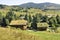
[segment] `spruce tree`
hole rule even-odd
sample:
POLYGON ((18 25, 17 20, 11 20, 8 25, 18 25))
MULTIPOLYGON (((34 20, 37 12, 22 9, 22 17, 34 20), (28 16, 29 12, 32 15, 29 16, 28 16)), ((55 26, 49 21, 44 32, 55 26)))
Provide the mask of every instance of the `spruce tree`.
POLYGON ((33 16, 33 22, 31 24, 32 29, 38 30, 37 29, 37 21, 35 16, 33 16))

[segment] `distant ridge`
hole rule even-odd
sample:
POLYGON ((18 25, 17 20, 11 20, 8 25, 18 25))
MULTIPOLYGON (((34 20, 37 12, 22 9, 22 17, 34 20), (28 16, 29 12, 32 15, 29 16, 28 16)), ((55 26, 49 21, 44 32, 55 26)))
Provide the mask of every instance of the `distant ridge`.
POLYGON ((18 6, 25 8, 31 8, 29 7, 35 8, 46 9, 60 9, 60 4, 50 3, 50 2, 38 3, 28 2, 30 3, 25 3, 18 6))
MULTIPOLYGON (((30 3, 26 3, 19 5, 12 5, 9 7, 17 7, 28 8, 34 8, 45 9, 55 9, 60 10, 60 4, 50 3, 50 2, 38 3, 28 2, 30 3)), ((0 8, 6 8, 4 7, 8 6, 10 5, 6 5, 0 4, 0 8)))

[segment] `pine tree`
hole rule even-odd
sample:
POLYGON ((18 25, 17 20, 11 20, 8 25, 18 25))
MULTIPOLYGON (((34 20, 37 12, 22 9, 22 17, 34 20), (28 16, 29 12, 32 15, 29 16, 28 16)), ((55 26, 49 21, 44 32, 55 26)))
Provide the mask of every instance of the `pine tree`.
POLYGON ((38 30, 37 29, 37 21, 35 16, 33 16, 33 22, 31 24, 32 29, 38 30))

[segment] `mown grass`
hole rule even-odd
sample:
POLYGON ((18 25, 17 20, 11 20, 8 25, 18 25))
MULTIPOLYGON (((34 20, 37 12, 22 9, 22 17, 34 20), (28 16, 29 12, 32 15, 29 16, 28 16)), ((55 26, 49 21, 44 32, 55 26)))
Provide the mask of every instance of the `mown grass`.
POLYGON ((43 31, 42 32, 40 31, 34 32, 35 31, 22 30, 14 28, 4 28, 0 27, 0 40, 60 40, 60 33, 54 33, 50 32, 52 33, 43 31))

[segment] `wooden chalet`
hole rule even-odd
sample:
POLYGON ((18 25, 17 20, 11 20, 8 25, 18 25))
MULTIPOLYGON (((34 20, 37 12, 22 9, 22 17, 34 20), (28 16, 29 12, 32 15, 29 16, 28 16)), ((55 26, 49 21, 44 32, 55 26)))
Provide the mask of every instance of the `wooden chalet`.
POLYGON ((23 29, 24 30, 28 29, 27 28, 27 21, 25 20, 12 20, 10 24, 10 26, 23 29))
POLYGON ((46 29, 50 26, 48 24, 43 22, 44 23, 37 23, 37 30, 41 31, 48 30, 46 29))

